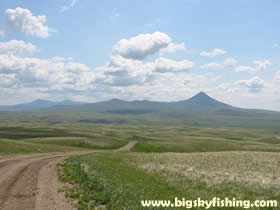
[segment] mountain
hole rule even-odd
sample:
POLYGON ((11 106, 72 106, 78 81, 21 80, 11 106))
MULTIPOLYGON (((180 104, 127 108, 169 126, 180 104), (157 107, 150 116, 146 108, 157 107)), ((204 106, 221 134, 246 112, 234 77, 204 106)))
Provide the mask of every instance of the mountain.
POLYGON ((215 108, 215 109, 219 108, 226 109, 232 109, 233 107, 227 104, 220 102, 209 96, 205 93, 203 92, 201 92, 199 93, 187 100, 180 102, 185 104, 185 107, 187 107, 195 109, 211 109, 215 108))
POLYGON ((140 114, 166 112, 170 113, 171 112, 186 112, 191 110, 194 111, 205 111, 221 109, 235 109, 234 107, 218 101, 212 98, 205 93, 201 92, 186 100, 179 101, 173 102, 160 102, 156 101, 142 100, 126 101, 118 99, 112 99, 105 101, 94 103, 90 103, 81 105, 74 108, 70 106, 66 109, 74 111, 97 112, 105 113, 124 114, 140 114))
POLYGON ((218 127, 267 128, 280 130, 280 112, 254 109, 245 109, 232 106, 219 101, 209 96, 205 92, 201 92, 186 100, 171 102, 163 102, 144 100, 125 101, 118 99, 114 99, 93 103, 84 103, 69 101, 54 102, 39 99, 28 104, 22 104, 11 106, 0 106, 0 110, 7 110, 16 112, 1 112, 0 117, 0 121, 16 120, 29 121, 45 121, 54 123, 63 122, 71 123, 72 122, 78 122, 102 124, 127 124, 132 125, 136 124, 149 125, 180 125, 195 126, 218 127), (20 110, 26 110, 24 113, 20 110))
POLYGON ((69 106, 83 104, 82 102, 77 102, 69 100, 60 101, 60 102, 51 101, 47 100, 38 99, 29 103, 12 105, 2 106, 0 106, 0 111, 13 111, 32 110, 36 110, 48 108, 58 106, 60 106, 71 105, 69 106))

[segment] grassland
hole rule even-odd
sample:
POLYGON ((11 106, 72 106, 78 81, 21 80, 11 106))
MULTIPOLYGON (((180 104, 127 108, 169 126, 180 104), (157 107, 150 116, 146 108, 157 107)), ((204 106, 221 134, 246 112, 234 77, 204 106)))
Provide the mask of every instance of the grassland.
POLYGON ((255 152, 221 152, 191 153, 187 154, 179 153, 129 153, 115 153, 95 154, 79 157, 75 157, 66 161, 63 166, 63 172, 60 171, 60 179, 65 182, 69 182, 73 184, 73 188, 66 190, 66 196, 78 199, 77 206, 81 209, 88 209, 90 205, 92 209, 96 206, 104 205, 109 209, 143 209, 140 202, 147 199, 158 200, 168 199, 173 201, 175 197, 181 198, 196 199, 199 197, 206 200, 210 200, 214 197, 224 198, 226 197, 253 201, 257 199, 272 200, 279 200, 280 175, 279 162, 280 155, 277 153, 255 152))
POLYGON ((0 155, 12 154, 81 150, 88 149, 112 149, 120 147, 130 141, 137 141, 136 145, 131 152, 108 152, 70 158, 59 168, 60 180, 73 184, 72 188, 66 190, 66 196, 76 199, 79 209, 86 209, 90 206, 100 206, 104 205, 112 209, 121 209, 126 208, 141 209, 140 200, 145 199, 174 199, 174 197, 185 197, 189 199, 196 199, 200 197, 207 200, 213 197, 247 199, 251 200, 260 199, 279 199, 280 177, 279 165, 280 155, 280 131, 273 129, 210 128, 179 126, 112 125, 80 123, 59 123, 55 124, 45 123, 10 122, 5 124, 0 124, 0 155))
POLYGON ((133 151, 138 152, 193 152, 238 151, 279 151, 280 145, 279 131, 275 130, 263 130, 245 129, 223 128, 214 128, 170 127, 162 127, 160 128, 147 130, 140 135, 144 141, 139 141, 137 145, 133 149, 133 151))
POLYGON ((96 154, 72 158, 66 162, 60 175, 62 181, 72 183, 74 187, 66 192, 67 196, 78 199, 77 206, 81 209, 87 209, 89 205, 94 206, 105 205, 110 209, 121 209, 125 208, 142 209, 139 202, 143 199, 162 200, 168 199, 172 200, 176 197, 184 197, 190 199, 197 199, 198 197, 209 200, 215 197, 225 198, 226 197, 253 201, 257 199, 272 200, 279 200, 280 176, 279 163, 280 139, 278 130, 235 129, 231 128, 209 128, 162 126, 136 126, 129 129, 131 136, 127 139, 133 139, 138 141, 132 152, 96 154))
POLYGON ((2 155, 21 154, 36 153, 55 152, 63 152, 70 151, 81 150, 81 148, 74 147, 70 146, 47 145, 41 144, 36 143, 36 144, 26 142, 14 141, 15 140, 0 139, 0 156, 2 155))
MULTIPOLYGON (((79 123, 75 124, 63 123, 56 124, 36 123, 17 123, 0 124, 0 132, 1 144, 11 145, 15 143, 15 146, 20 143, 32 146, 27 150, 31 152, 45 151, 56 151, 61 151, 63 146, 65 151, 72 151, 74 148, 79 149, 113 149, 121 146, 132 140, 139 142, 133 149, 134 152, 178 152, 183 153, 188 152, 243 151, 268 151, 273 152, 280 151, 280 130, 274 130, 243 129, 231 128, 207 128, 179 126, 162 126, 124 125, 104 125, 79 123), (50 148, 49 150, 42 150, 41 147, 50 148), (37 145, 39 149, 34 149, 37 145), (8 142, 6 140, 14 140, 8 142)), ((3 147, 0 150, 1 154, 8 154, 16 152, 3 147)))
POLYGON ((41 123, 34 124, 32 123, 10 123, 0 125, 0 155, 27 153, 50 152, 59 152, 88 149, 112 149, 120 147, 128 142, 130 135, 116 127, 108 126, 93 126, 66 124, 58 124, 52 125, 41 123))

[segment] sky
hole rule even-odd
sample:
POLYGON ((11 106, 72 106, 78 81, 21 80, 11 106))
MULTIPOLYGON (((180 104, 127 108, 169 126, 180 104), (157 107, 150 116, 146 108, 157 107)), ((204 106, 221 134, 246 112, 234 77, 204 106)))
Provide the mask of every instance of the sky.
POLYGON ((229 104, 240 107, 280 110, 280 1, 274 0, 174 0, 146 0, 138 1, 120 0, 116 1, 74 0, 25 1, 19 0, 0 1, 0 104, 4 105, 30 102, 39 98, 48 100, 61 101, 67 99, 86 102, 93 102, 117 98, 127 100, 138 100, 171 101, 184 100, 202 91, 215 98, 229 104))

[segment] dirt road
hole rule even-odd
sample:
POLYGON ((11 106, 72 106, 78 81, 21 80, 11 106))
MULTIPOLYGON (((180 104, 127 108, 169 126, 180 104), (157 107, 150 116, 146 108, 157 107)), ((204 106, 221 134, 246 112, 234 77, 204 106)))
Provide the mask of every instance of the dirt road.
MULTIPOLYGON (((57 153, 25 155, 19 155, 12 157, 12 156, 5 158, 0 158, 0 210, 34 210, 32 209, 40 210, 69 210, 74 209, 64 196, 63 193, 58 192, 61 185, 58 180, 56 165, 61 162, 66 158, 71 156, 99 152, 103 151, 77 151, 79 152, 57 153)), ((118 150, 120 151, 129 150, 134 146, 136 142, 131 142, 118 150)))

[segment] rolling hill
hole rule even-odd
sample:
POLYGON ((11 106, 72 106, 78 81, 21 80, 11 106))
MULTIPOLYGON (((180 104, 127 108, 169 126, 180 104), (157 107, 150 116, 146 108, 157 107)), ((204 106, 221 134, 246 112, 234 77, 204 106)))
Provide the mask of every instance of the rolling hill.
POLYGON ((17 105, 9 110, 15 110, 15 112, 2 112, 0 116, 0 120, 25 121, 45 121, 53 123, 66 122, 76 122, 104 124, 128 124, 133 125, 137 124, 150 125, 183 125, 211 127, 234 127, 257 128, 280 128, 280 112, 264 110, 238 108, 218 101, 203 92, 201 92, 188 99, 174 102, 162 102, 143 100, 127 101, 116 99, 94 103, 78 104, 76 102, 52 103, 48 101, 38 100, 29 104, 21 105, 17 105))

